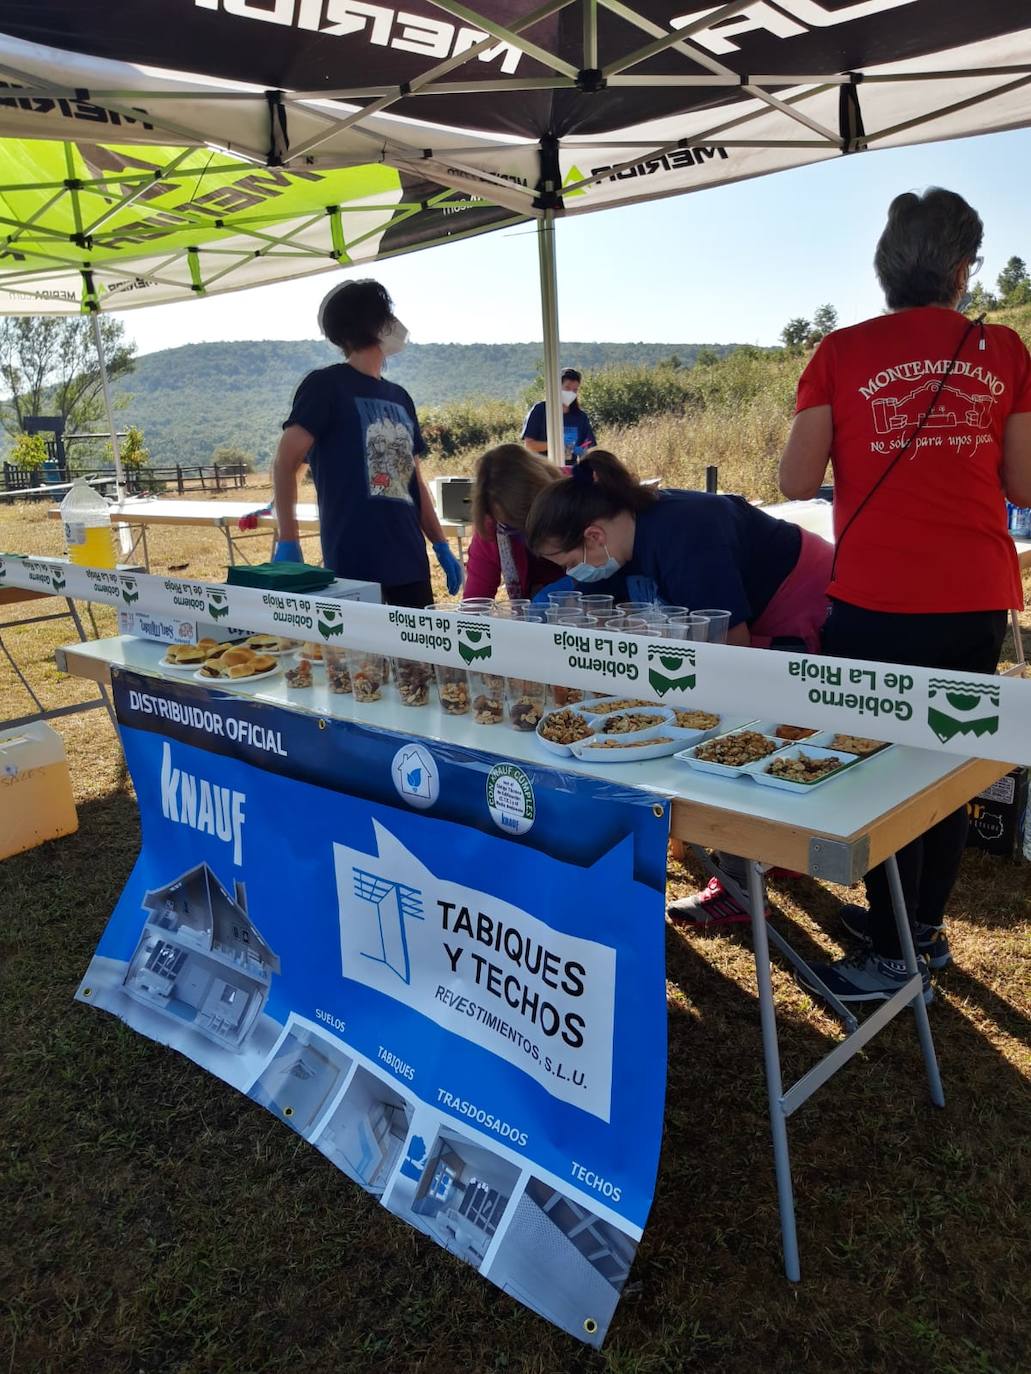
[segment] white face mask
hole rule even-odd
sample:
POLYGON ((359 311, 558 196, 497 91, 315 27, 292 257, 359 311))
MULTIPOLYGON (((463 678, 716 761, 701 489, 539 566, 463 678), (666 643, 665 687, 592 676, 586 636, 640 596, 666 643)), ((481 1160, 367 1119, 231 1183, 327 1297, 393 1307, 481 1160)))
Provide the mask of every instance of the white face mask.
POLYGON ((568 406, 572 404, 577 398, 577 392, 563 389, 561 392, 561 398, 563 405, 568 406))
POLYGON ((384 357, 390 357, 400 353, 407 344, 409 333, 407 329, 395 316, 382 334, 379 341, 384 357))

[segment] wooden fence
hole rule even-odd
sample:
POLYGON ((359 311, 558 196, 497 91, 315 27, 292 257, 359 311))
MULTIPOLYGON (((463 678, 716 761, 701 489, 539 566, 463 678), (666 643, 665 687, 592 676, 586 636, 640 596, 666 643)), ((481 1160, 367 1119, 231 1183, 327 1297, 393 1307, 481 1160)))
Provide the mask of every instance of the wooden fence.
MULTIPOLYGON (((200 491, 219 492, 245 486, 248 469, 243 463, 157 466, 146 465, 140 468, 126 468, 124 474, 126 493, 133 494, 162 491, 173 486, 178 494, 200 491)), ((45 486, 44 468, 21 467, 4 461, 3 466, 3 490, 9 494, 45 486)), ((114 483, 114 468, 92 469, 81 474, 93 483, 114 483)), ((60 481, 67 482, 70 477, 62 472, 60 481)))

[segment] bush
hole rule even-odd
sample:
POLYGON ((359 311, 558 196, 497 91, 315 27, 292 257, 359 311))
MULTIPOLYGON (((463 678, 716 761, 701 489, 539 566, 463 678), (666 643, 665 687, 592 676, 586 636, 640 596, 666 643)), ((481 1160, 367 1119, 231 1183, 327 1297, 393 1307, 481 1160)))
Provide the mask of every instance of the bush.
POLYGON ((33 470, 40 468, 49 457, 43 435, 20 432, 15 436, 7 461, 16 466, 33 470))
POLYGON ((464 451, 475 450, 477 454, 499 442, 518 441, 525 416, 523 409, 515 403, 496 399, 483 399, 458 402, 425 411, 420 421, 423 437, 432 456, 450 458, 464 451))

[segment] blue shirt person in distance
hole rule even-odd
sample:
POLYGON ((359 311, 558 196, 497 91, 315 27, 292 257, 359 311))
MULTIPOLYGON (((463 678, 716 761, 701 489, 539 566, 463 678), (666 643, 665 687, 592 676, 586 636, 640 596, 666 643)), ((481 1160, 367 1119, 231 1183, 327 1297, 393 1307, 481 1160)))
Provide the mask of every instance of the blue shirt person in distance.
MULTIPOLYGON (((563 406, 564 457, 561 461, 568 464, 575 461, 587 450, 596 446, 597 441, 588 415, 579 406, 578 395, 582 379, 580 371, 567 367, 561 374, 561 394, 563 406)), ((522 438, 527 448, 534 452, 547 454, 547 431, 546 403, 540 400, 531 408, 524 423, 522 438)))
POLYGON ((454 595, 462 585, 462 567, 448 546, 417 462, 425 448, 413 402, 406 390, 382 377, 384 362, 404 347, 408 332, 394 314, 390 296, 380 283, 363 279, 337 286, 321 303, 318 325, 327 339, 343 351, 346 361, 311 372, 297 388, 272 467, 278 538, 275 561, 301 561, 296 513, 298 471, 308 462, 317 493, 324 564, 341 577, 378 582, 384 603, 421 608, 433 601, 426 547, 428 539, 447 578, 448 592, 454 595))

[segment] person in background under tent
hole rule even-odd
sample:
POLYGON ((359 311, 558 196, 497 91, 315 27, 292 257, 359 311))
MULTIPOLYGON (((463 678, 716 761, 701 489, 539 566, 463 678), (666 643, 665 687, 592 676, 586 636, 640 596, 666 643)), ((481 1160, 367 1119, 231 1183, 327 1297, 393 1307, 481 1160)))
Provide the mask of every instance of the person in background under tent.
MULTIPOLYGON (((840 657, 985 674, 995 673, 1010 608, 1024 607, 1018 560, 1006 524, 1006 497, 1019 506, 1031 504, 1031 358, 1019 335, 1007 327, 964 318, 958 308, 981 261, 982 221, 956 193, 932 187, 921 196, 906 192, 892 202, 873 262, 886 298, 888 313, 828 335, 819 345, 798 383, 796 414, 780 467, 780 488, 789 499, 814 497, 831 462, 834 473, 834 525, 838 547, 828 586, 832 606, 824 637, 824 652, 840 657)), ((944 967, 951 958, 942 920, 965 847, 968 817, 963 806, 896 855, 927 1000, 932 1000, 928 969, 944 967)), ((812 970, 841 1001, 886 1001, 907 979, 885 865, 866 875, 868 909, 848 904, 840 912, 845 929, 861 943, 857 954, 812 970)))
MULTIPOLYGON (((563 408, 564 462, 573 464, 589 449, 595 447, 597 443, 589 417, 579 406, 578 395, 582 379, 580 371, 567 367, 561 374, 561 396, 563 408)), ((522 437, 527 448, 536 453, 544 454, 548 453, 546 403, 542 399, 531 408, 525 420, 522 437)))
POLYGON ((425 450, 412 398, 403 388, 382 378, 384 362, 405 347, 408 332, 395 315, 388 291, 375 280, 357 280, 338 286, 325 297, 319 309, 319 329, 344 355, 346 361, 311 372, 299 385, 276 452, 272 472, 278 537, 273 561, 302 561, 296 512, 298 474, 306 462, 310 465, 317 495, 324 563, 340 577, 379 582, 384 603, 421 608, 434 601, 424 541, 429 540, 454 596, 464 580, 460 562, 448 547, 417 459, 425 450))

